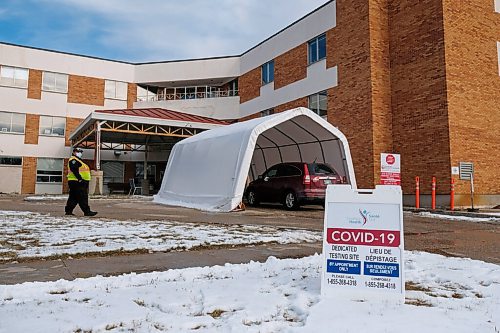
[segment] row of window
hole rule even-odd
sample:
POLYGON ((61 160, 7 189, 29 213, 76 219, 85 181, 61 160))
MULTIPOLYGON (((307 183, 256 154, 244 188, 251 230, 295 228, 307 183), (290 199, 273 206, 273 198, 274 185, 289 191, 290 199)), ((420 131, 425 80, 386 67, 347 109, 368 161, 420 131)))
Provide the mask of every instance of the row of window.
MULTIPOLYGON (((326 58, 326 33, 316 37, 309 41, 308 42, 308 65, 312 64, 326 58)), ((262 85, 265 85, 269 83, 274 81, 274 59, 261 66, 261 71, 262 85)))
MULTIPOLYGON (((325 117, 327 114, 327 90, 319 92, 319 93, 308 96, 308 108, 310 109, 317 114, 322 117, 325 117)), ((260 115, 262 117, 274 114, 274 108, 270 108, 261 112, 260 115)))
MULTIPOLYGON (((0 133, 17 133, 21 134, 25 133, 26 114, 25 114, 0 111, 0 133)), ((60 136, 65 136, 66 118, 64 117, 40 116, 39 129, 39 135, 60 136)))
MULTIPOLYGON (((37 158, 36 179, 36 183, 62 183, 63 179, 63 175, 64 159, 42 158, 37 158)), ((22 157, 14 156, 0 156, 0 166, 22 166, 22 157)))
MULTIPOLYGON (((25 68, 6 66, 1 65, 0 68, 0 85, 23 88, 27 88, 28 82, 29 70, 25 68)), ((68 75, 66 74, 44 71, 42 75, 42 90, 50 92, 67 93, 68 91, 68 75)), ((124 82, 109 80, 105 80, 105 98, 124 100, 127 100, 127 92, 128 84, 124 82)))

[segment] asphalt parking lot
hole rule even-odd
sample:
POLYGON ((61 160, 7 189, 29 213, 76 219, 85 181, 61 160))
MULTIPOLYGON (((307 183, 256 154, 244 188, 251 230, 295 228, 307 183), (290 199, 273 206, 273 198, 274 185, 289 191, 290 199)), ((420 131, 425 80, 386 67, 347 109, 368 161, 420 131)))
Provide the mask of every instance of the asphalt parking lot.
MULTIPOLYGON (((234 248, 206 248, 194 251, 146 254, 118 255, 98 257, 80 257, 76 259, 50 262, 46 260, 34 261, 20 264, 0 264, 0 283, 13 283, 38 280, 54 280, 60 278, 72 278, 98 275, 114 275, 133 271, 142 272, 184 267, 247 262, 251 260, 263 261, 270 256, 275 256, 280 258, 305 256, 321 252, 321 243, 308 244, 243 246, 234 248)), ((285 211, 279 206, 264 206, 231 213, 210 213, 191 209, 154 204, 150 198, 140 197, 92 198, 90 203, 93 210, 99 211, 99 218, 123 220, 162 220, 183 223, 198 223, 241 225, 271 225, 277 227, 323 230, 323 210, 321 206, 312 206, 304 207, 297 211, 285 211)), ((500 264, 500 253, 498 249, 500 242, 500 222, 477 222, 431 217, 405 211, 404 217, 405 249, 430 252, 450 256, 465 257, 500 264)), ((28 211, 60 216, 64 215, 65 199, 27 201, 21 196, 5 196, 0 196, 0 210, 28 211)), ((84 215, 76 208, 76 215, 84 215)))

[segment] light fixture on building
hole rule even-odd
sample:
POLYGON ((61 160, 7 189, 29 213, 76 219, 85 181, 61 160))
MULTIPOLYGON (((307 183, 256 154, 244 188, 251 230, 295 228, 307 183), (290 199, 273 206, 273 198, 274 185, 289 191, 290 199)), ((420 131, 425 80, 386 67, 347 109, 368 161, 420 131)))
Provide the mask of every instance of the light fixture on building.
POLYGON ((123 153, 121 151, 115 150, 114 153, 115 156, 119 156, 123 153))

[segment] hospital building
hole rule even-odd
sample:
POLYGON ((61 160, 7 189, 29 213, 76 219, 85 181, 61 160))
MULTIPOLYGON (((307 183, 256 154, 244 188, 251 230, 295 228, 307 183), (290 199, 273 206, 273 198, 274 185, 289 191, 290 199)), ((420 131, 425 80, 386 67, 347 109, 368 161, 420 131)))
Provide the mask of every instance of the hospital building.
POLYGON ((380 183, 380 153, 396 153, 401 155, 401 175, 405 204, 414 204, 415 177, 419 177, 422 206, 429 205, 432 176, 437 180, 438 205, 448 206, 451 182, 455 181, 455 205, 470 205, 470 181, 461 179, 455 172, 461 163, 473 163, 475 201, 477 205, 500 204, 500 0, 331 0, 278 32, 269 32, 270 37, 238 55, 154 62, 133 63, 0 42, 0 193, 59 194, 67 192, 65 173, 72 146, 85 148, 84 158, 95 169, 103 172, 104 193, 127 192, 130 180, 140 184, 144 181, 146 191, 152 193, 158 190, 173 145, 183 139, 210 129, 299 107, 309 108, 340 130, 348 139, 358 188, 371 188, 380 183))

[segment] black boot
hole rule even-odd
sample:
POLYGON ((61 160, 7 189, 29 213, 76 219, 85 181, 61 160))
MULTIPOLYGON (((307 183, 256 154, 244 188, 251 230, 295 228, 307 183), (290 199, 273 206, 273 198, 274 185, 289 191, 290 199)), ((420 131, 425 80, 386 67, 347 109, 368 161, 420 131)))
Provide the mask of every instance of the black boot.
POLYGON ((93 216, 97 215, 97 212, 91 211, 87 211, 89 212, 85 212, 84 215, 85 216, 93 216))

